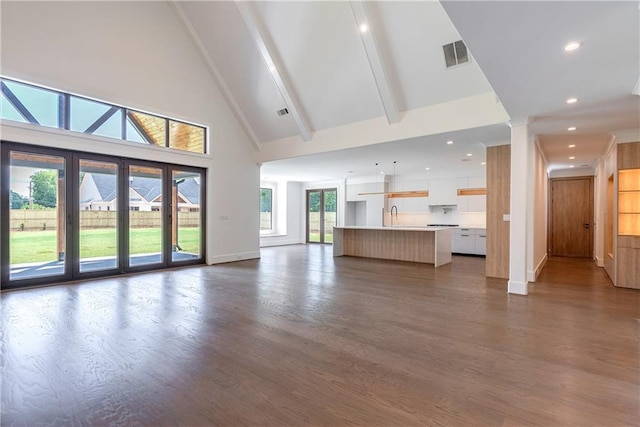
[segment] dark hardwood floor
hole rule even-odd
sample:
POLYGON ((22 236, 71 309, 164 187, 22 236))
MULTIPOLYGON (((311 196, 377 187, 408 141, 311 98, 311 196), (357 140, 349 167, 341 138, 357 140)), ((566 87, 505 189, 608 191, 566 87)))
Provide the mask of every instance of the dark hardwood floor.
POLYGON ((640 424, 640 370, 639 363, 640 291, 614 288, 601 270, 584 260, 551 259, 528 297, 506 295, 506 281, 484 278, 484 258, 455 257, 452 264, 436 269, 428 265, 331 256, 331 247, 309 245, 262 249, 262 259, 208 267, 198 267, 2 293, 2 425, 145 425, 228 426, 260 424, 278 426, 317 425, 362 425, 366 426, 445 425, 513 426, 520 425, 632 426, 640 424))

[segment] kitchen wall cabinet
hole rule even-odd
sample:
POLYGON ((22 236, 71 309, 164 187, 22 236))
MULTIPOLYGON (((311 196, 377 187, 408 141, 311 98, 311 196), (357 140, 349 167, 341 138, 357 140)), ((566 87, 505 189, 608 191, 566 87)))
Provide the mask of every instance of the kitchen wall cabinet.
POLYGON ((366 226, 371 227, 379 227, 383 226, 383 211, 385 204, 386 196, 382 194, 378 194, 376 195, 370 195, 366 196, 366 226))
MULTIPOLYGON (((486 202, 487 200, 486 195, 458 195, 457 198, 458 212, 486 212, 486 202)), ((466 177, 457 179, 457 189, 478 188, 486 188, 486 177, 466 177)))
POLYGON ((354 202, 361 201, 360 195, 359 197, 358 195, 359 191, 360 193, 360 188, 359 184, 347 184, 346 187, 346 201, 349 202, 354 202))
MULTIPOLYGON (((394 204, 398 209, 398 213, 421 213, 428 212, 428 196, 412 197, 393 197, 389 196, 387 204, 387 209, 389 212, 394 204)), ((428 180, 416 180, 414 181, 398 182, 389 185, 389 192, 401 192, 418 191, 423 192, 428 191, 428 180)))
POLYGON ((387 189, 387 182, 374 182, 351 184, 346 184, 346 200, 351 206, 352 211, 349 212, 349 219, 355 221, 357 225, 373 227, 382 226, 382 213, 387 197, 384 193, 387 189))
POLYGON ((617 248, 615 261, 617 270, 615 282, 616 286, 640 289, 640 246, 640 142, 618 144, 617 151, 618 183, 617 248))

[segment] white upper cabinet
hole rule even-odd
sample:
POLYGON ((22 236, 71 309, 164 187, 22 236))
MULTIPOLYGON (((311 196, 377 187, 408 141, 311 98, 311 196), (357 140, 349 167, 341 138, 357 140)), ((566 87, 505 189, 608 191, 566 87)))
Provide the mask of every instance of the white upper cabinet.
MULTIPOLYGON (((458 212, 486 212, 486 195, 466 195, 462 196, 457 196, 458 208, 458 212)), ((467 178, 458 178, 458 189, 477 188, 486 188, 486 177, 469 177, 467 178)))
POLYGON ((358 194, 360 191, 359 185, 355 184, 347 184, 346 187, 346 201, 358 201, 360 200, 358 194))

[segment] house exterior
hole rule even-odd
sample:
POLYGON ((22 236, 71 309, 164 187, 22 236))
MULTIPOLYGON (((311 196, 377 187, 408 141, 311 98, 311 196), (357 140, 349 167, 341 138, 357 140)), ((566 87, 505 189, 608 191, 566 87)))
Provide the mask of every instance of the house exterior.
MULTIPOLYGON (((118 203, 116 188, 116 182, 113 175, 94 173, 85 173, 80 184, 80 210, 91 211, 116 211, 118 203)), ((161 188, 161 181, 155 178, 139 177, 134 177, 130 179, 129 198, 129 209, 133 211, 159 211, 162 205, 161 188)), ((200 199, 200 185, 197 178, 187 178, 179 184, 178 196, 178 209, 182 212, 194 212, 199 209, 200 199)))

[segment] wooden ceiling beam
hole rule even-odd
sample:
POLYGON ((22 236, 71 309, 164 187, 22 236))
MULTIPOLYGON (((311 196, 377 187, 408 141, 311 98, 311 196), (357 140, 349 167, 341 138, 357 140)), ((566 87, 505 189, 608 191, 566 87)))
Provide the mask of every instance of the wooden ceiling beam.
POLYGON ((377 88, 387 119, 390 124, 397 123, 400 121, 400 114, 394 93, 390 83, 384 61, 377 46, 374 34, 376 30, 372 26, 363 1, 351 0, 350 4, 363 44, 371 71, 373 75, 377 88))
POLYGON ((286 107, 297 125, 300 134, 305 141, 311 141, 313 134, 313 130, 308 119, 302 110, 301 105, 291 84, 284 72, 284 68, 282 64, 278 59, 276 55, 276 50, 267 36, 266 31, 257 16, 250 2, 242 1, 236 1, 236 5, 242 17, 249 32, 254 40, 263 59, 285 103, 286 107))

